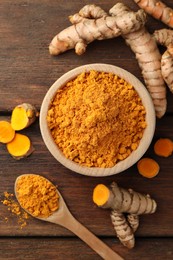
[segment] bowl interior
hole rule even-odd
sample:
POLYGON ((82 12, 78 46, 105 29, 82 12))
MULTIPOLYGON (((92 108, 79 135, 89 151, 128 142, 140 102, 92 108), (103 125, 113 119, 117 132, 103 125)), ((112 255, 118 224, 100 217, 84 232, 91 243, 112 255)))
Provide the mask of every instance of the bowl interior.
POLYGON ((68 72, 58 79, 50 88, 45 96, 41 106, 40 115, 40 128, 42 137, 48 149, 55 158, 62 164, 66 167, 73 171, 84 175, 93 176, 108 176, 119 173, 127 169, 137 162, 141 158, 148 148, 152 140, 154 134, 155 128, 156 119, 155 112, 152 100, 149 93, 145 87, 135 76, 123 69, 112 65, 106 64, 88 64, 76 68, 68 72), (48 127, 47 120, 46 118, 50 103, 59 88, 66 84, 69 81, 74 78, 81 73, 85 71, 89 71, 92 70, 108 72, 114 73, 128 82, 133 86, 141 98, 144 106, 146 110, 146 120, 147 126, 144 132, 143 136, 137 149, 130 154, 127 158, 117 163, 114 167, 110 168, 99 168, 95 167, 91 168, 82 166, 66 158, 55 143, 48 127))

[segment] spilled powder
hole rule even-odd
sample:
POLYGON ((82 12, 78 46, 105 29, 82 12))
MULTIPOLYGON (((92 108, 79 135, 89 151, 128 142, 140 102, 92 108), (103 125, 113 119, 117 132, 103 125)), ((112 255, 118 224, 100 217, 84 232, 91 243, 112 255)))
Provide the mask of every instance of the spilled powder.
MULTIPOLYGON (((17 217, 17 221, 20 226, 21 229, 25 227, 27 224, 27 220, 29 217, 29 215, 21 208, 19 204, 14 198, 14 194, 10 193, 9 193, 6 191, 5 190, 3 200, 1 200, 2 204, 8 207, 8 211, 10 212, 17 217)), ((8 222, 9 218, 7 217, 5 217, 4 220, 6 222, 8 222)))

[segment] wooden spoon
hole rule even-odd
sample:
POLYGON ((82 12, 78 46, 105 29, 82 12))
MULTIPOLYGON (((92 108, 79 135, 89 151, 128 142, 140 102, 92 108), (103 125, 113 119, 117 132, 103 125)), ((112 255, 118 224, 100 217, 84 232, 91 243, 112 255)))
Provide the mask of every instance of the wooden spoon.
MULTIPOLYGON (((75 219, 68 209, 64 200, 59 191, 57 189, 57 192, 59 196, 59 209, 56 211, 50 216, 46 218, 41 218, 37 217, 38 219, 50 222, 56 224, 58 224, 68 229, 78 236, 81 239, 104 259, 109 260, 123 260, 123 258, 121 257, 115 252, 111 249, 99 239, 85 227, 79 222, 75 219)), ((20 200, 18 200, 18 196, 16 186, 17 188, 17 183, 22 176, 24 176, 23 174, 16 179, 14 188, 16 197, 20 205, 20 200)), ((33 215, 24 208, 25 211, 34 217, 33 215)))

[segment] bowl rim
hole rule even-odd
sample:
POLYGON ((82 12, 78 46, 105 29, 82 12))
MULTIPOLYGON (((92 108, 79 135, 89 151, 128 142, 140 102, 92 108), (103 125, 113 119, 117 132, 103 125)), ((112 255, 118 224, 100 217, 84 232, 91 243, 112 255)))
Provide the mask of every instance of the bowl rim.
POLYGON ((145 153, 149 147, 152 141, 154 135, 156 122, 156 117, 153 102, 150 95, 148 91, 141 81, 137 78, 131 73, 124 69, 110 64, 98 63, 93 63, 80 66, 69 71, 56 80, 47 92, 42 102, 40 112, 40 117, 39 121, 40 125, 40 129, 43 140, 50 153, 52 154, 54 158, 67 168, 77 173, 84 175, 96 177, 101 177, 113 175, 122 172, 126 170, 136 163, 145 153), (82 166, 71 160, 66 158, 60 150, 54 141, 49 129, 46 118, 50 103, 59 88, 66 84, 69 81, 74 78, 81 73, 89 71, 92 70, 114 73, 128 82, 133 86, 141 98, 144 106, 146 110, 146 117, 147 127, 144 131, 143 136, 137 149, 130 154, 127 158, 119 162, 114 166, 110 168, 106 168, 90 167, 82 166))

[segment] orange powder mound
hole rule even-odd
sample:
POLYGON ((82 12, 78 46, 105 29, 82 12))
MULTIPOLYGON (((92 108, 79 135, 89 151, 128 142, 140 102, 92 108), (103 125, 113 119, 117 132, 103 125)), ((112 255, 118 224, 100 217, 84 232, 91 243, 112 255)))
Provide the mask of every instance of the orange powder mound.
POLYGON ((91 167, 103 167, 101 168, 113 167, 115 164, 129 156, 133 150, 137 149, 146 127, 145 115, 146 113, 145 109, 138 94, 132 85, 112 73, 93 71, 82 73, 58 90, 50 106, 47 117, 48 125, 56 144, 66 157, 84 166, 91 167))
POLYGON ((59 208, 59 196, 58 194, 55 186, 45 178, 41 176, 32 174, 27 175, 21 176, 17 183, 16 188, 16 189, 18 200, 23 209, 24 209, 28 212, 33 216, 42 218, 50 216, 51 214, 59 208))

